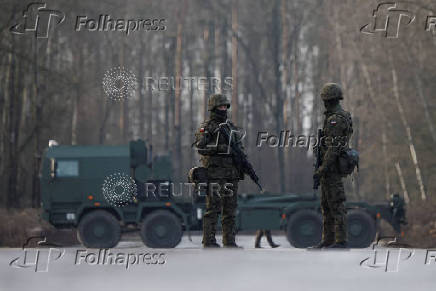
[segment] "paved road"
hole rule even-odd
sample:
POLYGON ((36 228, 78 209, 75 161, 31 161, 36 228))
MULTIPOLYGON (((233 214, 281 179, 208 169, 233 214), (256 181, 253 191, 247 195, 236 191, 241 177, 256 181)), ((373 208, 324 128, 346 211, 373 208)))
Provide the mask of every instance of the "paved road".
POLYGON ((83 248, 79 246, 61 249, 30 249, 26 252, 21 249, 0 249, 0 291, 25 290, 59 290, 63 291, 76 290, 172 290, 211 290, 300 290, 392 290, 401 291, 434 290, 436 279, 436 251, 420 250, 376 248, 344 250, 327 250, 321 251, 291 248, 283 235, 274 239, 284 247, 274 248, 253 249, 254 236, 238 236, 238 242, 245 249, 200 249, 201 238, 197 234, 191 243, 186 237, 176 249, 146 249, 138 239, 122 242, 116 248, 107 251, 83 248), (39 259, 36 265, 35 260, 39 250, 39 259), (27 253, 27 262, 23 261, 27 253))

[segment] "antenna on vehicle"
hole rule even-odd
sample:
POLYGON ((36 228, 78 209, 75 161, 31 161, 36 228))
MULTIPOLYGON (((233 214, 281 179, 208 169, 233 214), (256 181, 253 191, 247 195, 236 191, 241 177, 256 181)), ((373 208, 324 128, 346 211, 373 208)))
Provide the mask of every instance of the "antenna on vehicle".
POLYGON ((154 163, 152 163, 153 159, 152 161, 153 157, 152 150, 153 148, 151 144, 149 146, 148 155, 149 155, 147 159, 148 161, 148 167, 151 168, 152 168, 152 164, 154 163))

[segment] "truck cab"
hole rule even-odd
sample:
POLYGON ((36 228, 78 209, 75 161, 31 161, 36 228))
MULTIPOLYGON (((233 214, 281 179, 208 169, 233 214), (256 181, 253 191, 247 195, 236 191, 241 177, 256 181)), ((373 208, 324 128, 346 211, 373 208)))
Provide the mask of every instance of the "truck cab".
POLYGON ((147 147, 143 140, 131 141, 128 145, 113 146, 101 145, 83 146, 59 145, 48 147, 45 152, 42 163, 41 183, 42 203, 42 217, 57 228, 77 228, 78 240, 88 247, 110 248, 115 246, 119 241, 122 229, 127 226, 144 227, 141 233, 142 238, 146 244, 152 247, 173 247, 179 243, 182 231, 182 227, 187 221, 187 216, 177 204, 169 201, 168 197, 160 197, 156 195, 148 195, 145 185, 155 184, 160 185, 169 184, 172 179, 172 168, 170 156, 155 156, 152 160, 151 147, 147 147), (156 219, 165 223, 167 229, 162 228, 153 228, 153 223, 156 219), (127 203, 115 203, 122 201, 127 203))

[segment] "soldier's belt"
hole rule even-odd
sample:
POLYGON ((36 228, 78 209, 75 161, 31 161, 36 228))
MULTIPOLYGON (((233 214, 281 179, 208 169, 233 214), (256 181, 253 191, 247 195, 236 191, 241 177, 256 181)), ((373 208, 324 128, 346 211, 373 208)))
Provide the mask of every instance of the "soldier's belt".
POLYGON ((208 172, 207 168, 201 167, 194 167, 189 171, 188 178, 189 182, 194 183, 206 183, 208 180, 208 172))
POLYGON ((229 167, 233 165, 233 162, 232 157, 223 155, 216 155, 208 157, 208 163, 210 166, 215 165, 213 166, 225 167, 229 167))
POLYGON ((240 178, 240 174, 238 170, 234 167, 209 167, 208 169, 207 167, 208 173, 208 179, 211 180, 222 179, 226 179, 235 180, 240 178))

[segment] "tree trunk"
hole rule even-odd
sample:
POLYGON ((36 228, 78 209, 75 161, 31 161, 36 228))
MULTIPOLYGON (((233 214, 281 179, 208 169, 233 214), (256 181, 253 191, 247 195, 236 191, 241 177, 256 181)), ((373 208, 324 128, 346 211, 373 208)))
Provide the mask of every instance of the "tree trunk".
POLYGON ((403 196, 406 204, 409 204, 410 200, 406 186, 404 178, 402 172, 399 162, 398 162, 394 164, 399 178, 401 187, 403 191, 403 196))
MULTIPOLYGON (((279 11, 280 5, 280 0, 275 0, 272 14, 273 30, 273 45, 272 50, 274 67, 275 83, 275 93, 276 97, 275 116, 276 132, 279 133, 283 130, 283 104, 282 91, 281 80, 282 82, 280 67, 280 53, 281 33, 280 35, 281 27, 281 19, 279 11)), ((280 192, 285 192, 285 183, 284 160, 283 146, 278 146, 277 150, 278 172, 279 170, 278 183, 280 192)))
MULTIPOLYGON (((8 208, 17 207, 17 188, 16 190, 17 182, 17 171, 16 148, 17 148, 16 141, 15 116, 16 107, 16 100, 17 96, 15 95, 16 60, 14 53, 10 53, 9 80, 8 96, 9 102, 8 111, 8 120, 7 125, 8 139, 7 154, 9 158, 8 165, 6 172, 7 178, 7 201, 6 205, 8 208)), ((15 45, 14 38, 12 38, 11 46, 13 51, 15 49, 15 45)))
POLYGON ((174 125, 175 141, 174 145, 175 159, 175 176, 177 182, 181 179, 182 168, 181 135, 182 137, 181 118, 181 89, 182 67, 182 54, 183 24, 183 20, 185 16, 187 2, 185 0, 182 5, 180 15, 179 13, 177 28, 177 35, 175 55, 175 95, 174 110, 175 114, 174 119, 174 125))
POLYGON ((232 107, 232 118, 233 122, 238 123, 238 42, 235 34, 239 33, 238 32, 238 0, 232 0, 232 32, 233 30, 232 39, 232 99, 231 103, 232 107))
POLYGON ((406 132, 409 144, 409 148, 411 156, 415 169, 418 184, 421 195, 421 200, 426 200, 426 195, 425 191, 422 177, 415 148, 411 132, 411 129, 407 121, 403 107, 400 101, 399 91, 398 84, 397 76, 395 68, 392 69, 393 87, 394 96, 395 98, 397 107, 400 114, 400 117, 406 132))
POLYGON ((385 193, 386 199, 390 199, 391 190, 390 187, 390 180, 388 168, 388 160, 387 145, 387 141, 386 130, 384 125, 383 123, 382 130, 382 149, 384 164, 384 172, 385 184, 385 188, 386 192, 385 193))
POLYGON ((39 156, 41 152, 40 147, 40 128, 42 113, 41 103, 39 95, 39 83, 38 62, 38 43, 36 37, 34 40, 34 61, 33 65, 34 83, 34 91, 33 114, 33 122, 35 126, 34 154, 33 159, 33 167, 32 190, 32 207, 36 208, 40 206, 40 189, 39 172, 40 164, 41 160, 39 156))
MULTIPOLYGON (((147 88, 144 89, 144 81, 145 77, 144 72, 144 59, 146 56, 145 49, 145 45, 143 41, 141 39, 140 43, 141 47, 140 46, 139 61, 138 86, 139 100, 138 99, 139 115, 139 134, 140 138, 144 139, 145 135, 145 110, 144 105, 145 97, 144 90, 145 90, 149 89, 147 88)), ((146 83, 148 87, 148 85, 147 81, 146 83)))

